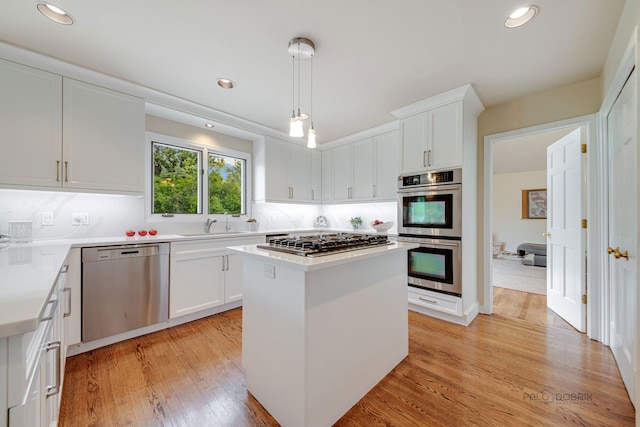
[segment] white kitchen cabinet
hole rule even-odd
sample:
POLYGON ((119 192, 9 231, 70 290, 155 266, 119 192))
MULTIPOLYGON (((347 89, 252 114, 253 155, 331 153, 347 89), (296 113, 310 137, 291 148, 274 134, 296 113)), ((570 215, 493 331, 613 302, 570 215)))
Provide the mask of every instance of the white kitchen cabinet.
POLYGON ((144 193, 144 134, 145 128, 144 103, 142 99, 89 84, 65 78, 63 83, 64 95, 63 114, 64 118, 63 139, 63 166, 62 171, 63 185, 79 189, 105 190, 123 192, 144 193))
POLYGON ((169 298, 169 315, 171 319, 200 311, 242 299, 242 257, 226 248, 230 246, 238 246, 258 243, 264 241, 262 236, 253 236, 228 239, 206 239, 175 242, 171 243, 169 298))
POLYGON ((132 193, 144 193, 144 187, 144 141, 144 100, 128 95, 69 79, 50 73, 0 59, 0 137, 7 142, 5 151, 0 159, 0 183, 11 187, 46 188, 62 188, 132 193))
POLYGON ((399 131, 393 131, 374 137, 375 158, 374 165, 374 178, 373 201, 396 201, 399 170, 398 169, 398 161, 400 152, 399 135, 399 131))
POLYGON ((321 152, 322 162, 322 202, 324 203, 333 202, 334 198, 333 185, 334 187, 333 160, 333 154, 332 150, 326 150, 321 152))
POLYGON ((462 138, 462 101, 458 101, 402 119, 400 123, 402 147, 402 172, 418 172, 428 170, 436 170, 445 168, 462 167, 462 152, 463 143, 462 138))
POLYGON ((62 77, 57 75, 0 59, 0 137, 3 141, 3 153, 0 157, 0 184, 46 187, 59 187, 62 138, 62 77))
POLYGON ((254 141, 254 173, 255 183, 254 187, 255 201, 276 202, 297 202, 308 203, 312 201, 311 176, 311 151, 305 147, 270 137, 266 137, 263 141, 254 141))
POLYGON ((224 274, 226 250, 217 248, 200 242, 171 243, 172 248, 170 268, 169 317, 174 318, 224 304, 224 274))
POLYGON ((478 160, 470 155, 476 153, 477 137, 477 117, 484 108, 471 85, 466 85, 435 96, 398 109, 392 112, 400 121, 400 173, 418 173, 430 170, 465 167, 478 160))
POLYGON ((36 330, 0 339, 0 350, 3 354, 0 358, 0 385, 2 389, 0 393, 0 407, 4 413, 0 420, 0 426, 19 427, 44 426, 56 425, 58 419, 61 393, 64 379, 64 362, 66 342, 66 335, 64 331, 64 310, 68 307, 61 298, 66 286, 67 262, 65 262, 59 273, 48 302, 41 317, 36 330))
POLYGON ((331 173, 332 180, 323 180, 323 191, 326 185, 330 185, 333 194, 327 194, 323 201, 336 203, 349 202, 395 201, 397 189, 398 161, 399 144, 398 143, 398 131, 393 131, 360 140, 329 150, 331 166, 325 166, 323 158, 323 172, 331 173))
POLYGON ((321 203, 323 195, 322 194, 322 152, 317 150, 311 150, 311 203, 321 203))
POLYGON ((350 145, 345 145, 332 149, 333 181, 333 200, 336 202, 343 202, 350 201, 352 192, 352 149, 350 145))
POLYGON ((81 282, 82 278, 81 273, 81 248, 71 248, 68 257, 67 287, 69 289, 64 297, 67 301, 65 304, 71 303, 70 307, 65 311, 69 314, 66 318, 66 328, 67 346, 65 354, 69 346, 77 345, 81 343, 81 282))

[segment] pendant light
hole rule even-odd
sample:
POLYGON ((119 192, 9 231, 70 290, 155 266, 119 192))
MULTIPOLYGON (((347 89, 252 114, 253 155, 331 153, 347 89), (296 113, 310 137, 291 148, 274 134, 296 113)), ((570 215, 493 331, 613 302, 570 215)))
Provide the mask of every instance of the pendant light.
POLYGON ((316 136, 314 127, 313 122, 313 57, 311 58, 310 85, 310 112, 311 124, 308 133, 308 139, 307 148, 316 148, 316 136))
MULTIPOLYGON (((301 112, 300 99, 301 90, 300 89, 301 84, 300 73, 300 61, 311 59, 313 58, 315 47, 312 41, 303 37, 297 37, 289 40, 288 51, 292 58, 292 113, 290 121, 289 135, 292 137, 304 137, 304 126, 303 121, 309 118, 309 115, 301 112), (296 61, 298 65, 297 74, 297 94, 298 104, 296 113, 296 105, 295 101, 296 97, 296 61)), ((313 122, 311 122, 308 138, 309 138, 307 146, 310 148, 315 148, 315 130, 313 126, 313 122)), ((311 62, 311 101, 312 99, 312 60, 311 62)))

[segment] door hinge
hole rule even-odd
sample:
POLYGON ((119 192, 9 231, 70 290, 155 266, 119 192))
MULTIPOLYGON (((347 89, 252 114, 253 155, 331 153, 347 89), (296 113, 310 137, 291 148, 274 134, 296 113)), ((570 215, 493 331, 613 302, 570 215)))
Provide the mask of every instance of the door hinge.
POLYGON ((582 228, 585 229, 587 228, 587 219, 582 219, 581 224, 582 228))
POLYGON ((588 144, 585 143, 581 144, 581 153, 585 154, 586 152, 587 154, 587 145, 588 144))
POLYGON ((588 295, 584 294, 582 296, 582 302, 583 304, 587 304, 587 296, 588 295))

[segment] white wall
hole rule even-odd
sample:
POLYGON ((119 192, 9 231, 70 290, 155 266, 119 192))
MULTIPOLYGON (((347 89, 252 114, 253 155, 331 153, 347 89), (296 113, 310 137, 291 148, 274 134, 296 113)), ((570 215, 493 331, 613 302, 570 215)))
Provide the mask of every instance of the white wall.
POLYGON ((369 223, 377 219, 384 222, 393 221, 395 225, 387 232, 393 234, 397 233, 397 206, 396 202, 386 202, 384 203, 341 204, 339 205, 323 205, 323 214, 327 217, 329 224, 329 228, 339 230, 349 231, 353 229, 348 218, 360 216, 364 222, 361 231, 370 232, 374 232, 369 223))
POLYGON ((546 220, 538 219, 522 219, 522 209, 521 190, 528 189, 546 188, 546 170, 493 175, 493 224, 494 240, 505 243, 503 250, 515 252, 520 243, 547 243, 542 235, 546 230, 546 220))

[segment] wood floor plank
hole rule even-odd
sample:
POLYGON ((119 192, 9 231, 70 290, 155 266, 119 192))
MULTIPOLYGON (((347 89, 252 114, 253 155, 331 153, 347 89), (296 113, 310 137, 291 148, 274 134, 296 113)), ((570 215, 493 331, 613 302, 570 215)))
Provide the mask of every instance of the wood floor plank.
MULTIPOLYGON (((409 356, 338 421, 335 426, 549 426, 568 425, 633 426, 635 414, 609 349, 579 333, 547 309, 545 296, 495 288, 495 315, 480 315, 467 328, 409 311, 409 356)), ((278 426, 276 422, 248 392, 241 364, 242 308, 68 358, 59 426, 278 426)))

